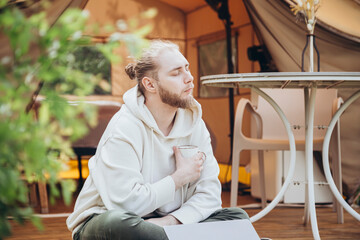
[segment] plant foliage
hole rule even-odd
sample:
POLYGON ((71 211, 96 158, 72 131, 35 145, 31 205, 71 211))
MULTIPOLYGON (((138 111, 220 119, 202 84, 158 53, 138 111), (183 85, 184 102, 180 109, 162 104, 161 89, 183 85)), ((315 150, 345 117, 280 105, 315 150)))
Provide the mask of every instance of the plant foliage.
MULTIPOLYGON (((7 46, 0 46, 1 50, 6 49, 7 55, 0 55, 0 239, 11 234, 10 216, 20 223, 29 218, 37 227, 41 228, 41 221, 33 215, 33 211, 28 205, 28 183, 39 182, 46 182, 50 187, 50 202, 54 202, 54 198, 60 195, 59 189, 55 186, 60 183, 63 197, 66 203, 70 203, 72 192, 76 188, 73 181, 59 179, 59 171, 66 169, 66 163, 74 155, 70 143, 84 135, 87 130, 87 122, 92 127, 96 122, 96 109, 92 108, 83 101, 78 101, 76 106, 72 105, 59 93, 64 92, 68 89, 74 89, 73 94, 77 95, 80 100, 94 91, 94 87, 101 84, 102 80, 93 74, 83 72, 74 67, 75 62, 73 54, 77 47, 91 43, 91 38, 82 35, 89 27, 87 21, 89 14, 78 9, 69 9, 64 12, 54 25, 50 26, 47 20, 45 11, 40 11, 28 17, 19 9, 5 0, 0 0, 0 39, 6 39, 7 46), (60 78, 65 80, 53 85, 60 78), (39 92, 41 98, 34 99, 39 92)), ((106 44, 95 44, 96 48, 112 61, 120 60, 112 52, 123 42, 132 55, 136 55, 141 48, 146 44, 144 37, 151 29, 150 25, 138 26, 135 19, 130 27, 123 20, 117 28, 108 28, 113 32, 106 44)), ((154 10, 150 10, 142 16, 150 19, 154 14, 154 10)))

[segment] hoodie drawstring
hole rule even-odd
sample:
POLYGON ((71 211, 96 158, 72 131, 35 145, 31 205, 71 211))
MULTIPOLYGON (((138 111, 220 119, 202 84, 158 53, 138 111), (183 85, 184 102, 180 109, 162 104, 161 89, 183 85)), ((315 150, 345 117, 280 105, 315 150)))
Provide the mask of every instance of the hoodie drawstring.
POLYGON ((154 168, 153 170, 154 166, 154 130, 155 129, 151 128, 151 182, 155 181, 154 180, 153 178, 154 168))

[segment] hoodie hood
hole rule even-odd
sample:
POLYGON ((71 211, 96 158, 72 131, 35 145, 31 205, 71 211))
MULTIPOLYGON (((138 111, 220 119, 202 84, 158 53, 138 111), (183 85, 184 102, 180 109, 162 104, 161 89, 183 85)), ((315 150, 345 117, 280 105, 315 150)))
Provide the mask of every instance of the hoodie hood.
POLYGON ((125 93, 123 98, 125 106, 129 109, 132 114, 139 119, 144 122, 145 125, 150 128, 155 132, 165 138, 174 138, 185 137, 191 134, 196 126, 201 120, 202 113, 201 106, 196 100, 194 100, 195 104, 190 108, 186 109, 178 108, 173 128, 168 136, 164 136, 160 130, 152 114, 149 110, 145 104, 145 98, 142 94, 138 89, 138 84, 125 93))

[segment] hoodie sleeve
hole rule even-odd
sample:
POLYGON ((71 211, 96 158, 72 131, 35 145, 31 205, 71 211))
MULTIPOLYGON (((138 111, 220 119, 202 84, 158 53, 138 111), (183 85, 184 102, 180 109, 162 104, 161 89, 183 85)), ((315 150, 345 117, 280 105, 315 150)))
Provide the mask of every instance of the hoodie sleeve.
POLYGON ((194 134, 193 138, 194 144, 199 146, 199 149, 205 153, 207 157, 200 177, 196 182, 190 184, 189 188, 187 190, 187 200, 180 208, 173 212, 171 214, 184 224, 195 223, 202 221, 208 217, 217 210, 221 208, 221 184, 218 178, 219 172, 219 166, 213 154, 209 132, 206 128, 205 123, 201 121, 199 129, 194 134))
MULTIPOLYGON (((146 215, 163 205, 173 200, 175 195, 175 183, 170 175, 154 183, 145 183, 141 171, 141 162, 139 157, 139 153, 129 139, 133 139, 137 132, 132 131, 130 136, 112 136, 107 139, 100 148, 98 154, 97 159, 91 170, 92 176, 97 189, 105 206, 108 210, 117 209, 125 209, 134 213, 140 216, 146 215)), ((137 145, 142 144, 139 140, 137 145)))

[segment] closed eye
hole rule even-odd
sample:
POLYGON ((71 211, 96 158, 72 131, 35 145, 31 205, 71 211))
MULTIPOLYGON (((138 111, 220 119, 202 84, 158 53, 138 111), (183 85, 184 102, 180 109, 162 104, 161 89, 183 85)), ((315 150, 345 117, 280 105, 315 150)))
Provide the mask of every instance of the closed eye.
POLYGON ((180 74, 180 70, 176 69, 178 70, 173 70, 171 73, 172 76, 178 76, 180 74))
POLYGON ((177 76, 181 74, 181 71, 182 73, 185 69, 186 72, 190 72, 189 65, 190 64, 186 64, 185 67, 180 67, 174 68, 174 69, 170 71, 170 75, 173 76, 177 76))

